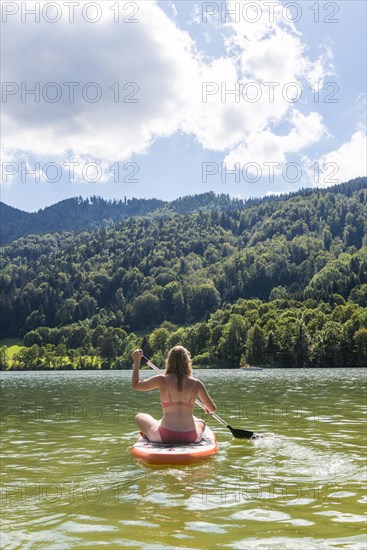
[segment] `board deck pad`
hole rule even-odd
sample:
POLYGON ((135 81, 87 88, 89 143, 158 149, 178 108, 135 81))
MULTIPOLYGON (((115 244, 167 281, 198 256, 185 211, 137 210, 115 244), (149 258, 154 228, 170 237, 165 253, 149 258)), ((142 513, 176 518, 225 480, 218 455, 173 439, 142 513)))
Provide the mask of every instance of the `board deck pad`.
POLYGON ((202 440, 200 442, 188 444, 171 444, 153 443, 140 436, 135 444, 131 448, 132 455, 136 458, 148 464, 162 465, 169 464, 188 465, 197 463, 202 461, 217 453, 218 449, 215 435, 209 427, 205 427, 202 440))

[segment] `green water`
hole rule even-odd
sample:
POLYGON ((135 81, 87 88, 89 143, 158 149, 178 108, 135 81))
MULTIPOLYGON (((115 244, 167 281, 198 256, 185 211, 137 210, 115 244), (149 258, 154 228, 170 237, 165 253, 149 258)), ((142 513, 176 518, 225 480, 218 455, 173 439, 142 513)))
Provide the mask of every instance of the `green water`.
POLYGON ((266 434, 259 445, 233 439, 228 430, 213 420, 208 422, 216 431, 220 451, 215 458, 193 467, 151 468, 137 463, 130 454, 130 447, 138 435, 133 418, 137 411, 147 411, 160 416, 157 392, 134 392, 130 387, 131 372, 116 372, 3 373, 1 377, 3 396, 2 419, 2 547, 8 549, 80 549, 84 548, 191 549, 231 548, 236 549, 317 549, 336 548, 365 549, 366 481, 365 465, 366 427, 366 370, 329 370, 197 371, 217 403, 219 413, 235 427, 252 429, 266 434))

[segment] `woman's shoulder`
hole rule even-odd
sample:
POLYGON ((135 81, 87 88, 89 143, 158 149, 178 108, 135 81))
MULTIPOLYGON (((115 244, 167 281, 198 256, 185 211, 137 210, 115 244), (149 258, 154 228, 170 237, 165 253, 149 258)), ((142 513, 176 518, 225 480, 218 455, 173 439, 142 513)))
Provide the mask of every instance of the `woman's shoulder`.
POLYGON ((158 381, 159 383, 164 382, 165 378, 165 375, 163 374, 156 374, 158 375, 151 377, 158 381))
POLYGON ((189 376, 189 378, 199 385, 203 385, 203 383, 197 378, 193 376, 189 376))

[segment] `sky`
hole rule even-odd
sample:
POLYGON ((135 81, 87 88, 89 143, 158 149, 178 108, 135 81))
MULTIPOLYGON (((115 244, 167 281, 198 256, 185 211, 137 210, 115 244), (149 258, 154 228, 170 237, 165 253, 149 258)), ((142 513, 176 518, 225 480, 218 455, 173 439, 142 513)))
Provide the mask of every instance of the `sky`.
POLYGON ((99 195, 107 199, 142 198, 174 199, 180 196, 211 191, 243 198, 290 192, 305 187, 327 187, 366 174, 366 2, 362 0, 320 1, 216 1, 166 0, 75 2, 30 2, 1 2, 2 97, 1 102, 1 201, 26 211, 35 211, 70 197, 99 195))

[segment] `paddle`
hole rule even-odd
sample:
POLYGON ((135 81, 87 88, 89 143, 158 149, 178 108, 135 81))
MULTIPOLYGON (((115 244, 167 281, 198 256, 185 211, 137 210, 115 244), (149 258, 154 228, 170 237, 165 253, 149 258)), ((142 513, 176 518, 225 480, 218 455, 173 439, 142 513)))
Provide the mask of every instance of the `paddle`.
MULTIPOLYGON (((248 430, 244 430, 231 427, 228 423, 216 414, 211 412, 210 415, 223 425, 227 427, 231 432, 234 437, 240 439, 248 439, 252 440, 261 438, 260 435, 248 430)), ((155 365, 143 355, 141 359, 142 363, 147 365, 160 374, 164 374, 164 372, 155 365)), ((196 398, 195 403, 205 411, 205 405, 198 399, 196 398)))

